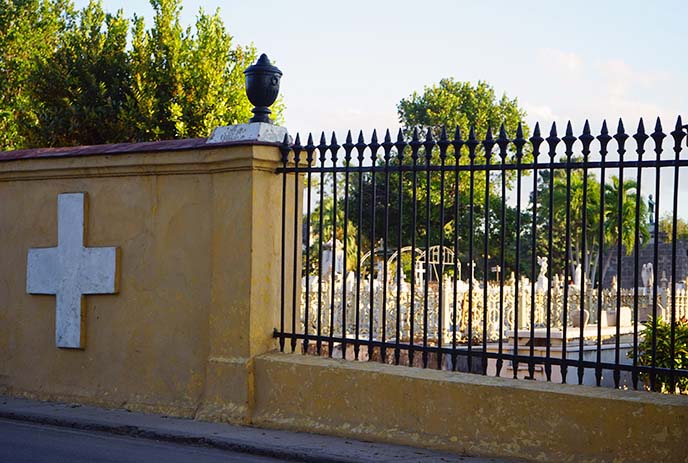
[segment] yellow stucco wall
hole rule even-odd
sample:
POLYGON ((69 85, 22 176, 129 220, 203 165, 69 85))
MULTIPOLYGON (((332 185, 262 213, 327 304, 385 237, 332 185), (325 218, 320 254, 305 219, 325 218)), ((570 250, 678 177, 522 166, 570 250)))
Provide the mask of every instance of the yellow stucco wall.
POLYGON ((266 146, 237 146, 208 150, 71 157, 0 162, 0 388, 10 393, 46 399, 70 400, 193 416, 198 413, 238 421, 245 419, 250 398, 250 357, 275 347, 272 332, 279 318, 279 249, 281 198, 281 177, 273 173, 280 156, 277 148, 266 146), (121 252, 119 294, 86 296, 86 349, 70 350, 55 348, 55 297, 26 294, 27 249, 57 245, 57 195, 66 192, 86 192, 89 198, 87 246, 118 246, 121 252))
POLYGON ((347 437, 425 447, 480 456, 511 457, 530 461, 555 462, 687 462, 688 455, 685 449, 688 436, 688 402, 685 397, 489 377, 463 373, 385 365, 373 362, 354 362, 299 355, 273 353, 256 357, 256 399, 253 422, 261 426, 339 435, 347 437))

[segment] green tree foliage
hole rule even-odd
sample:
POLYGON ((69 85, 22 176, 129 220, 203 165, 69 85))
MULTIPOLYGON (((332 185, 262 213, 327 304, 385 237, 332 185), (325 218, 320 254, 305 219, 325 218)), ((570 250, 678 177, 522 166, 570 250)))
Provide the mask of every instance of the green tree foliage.
MULTIPOLYGON (((446 127, 452 132, 457 126, 464 135, 468 134, 470 127, 474 126, 479 137, 484 135, 489 125, 495 131, 503 122, 508 133, 515 134, 518 124, 525 118, 526 112, 519 107, 517 99, 510 99, 505 94, 498 98, 493 88, 487 83, 480 81, 474 86, 469 82, 462 82, 449 78, 440 80, 439 84, 424 88, 422 95, 415 91, 408 97, 401 100, 397 107, 400 122, 407 136, 411 136, 413 129, 417 128, 422 134, 430 129, 435 137, 439 137, 442 126, 446 127)), ((527 136, 528 130, 526 126, 525 131, 527 136)))
POLYGON ((15 149, 27 146, 26 136, 38 123, 36 112, 37 107, 30 81, 37 71, 52 54, 59 42, 59 38, 67 26, 68 19, 73 15, 71 3, 66 0, 45 1, 41 0, 0 0, 0 149, 15 149))
MULTIPOLYGON (((660 233, 668 243, 671 241, 673 236, 673 215, 670 213, 666 213, 661 216, 658 224, 658 228, 660 233)), ((676 224, 677 236, 677 240, 688 240, 688 222, 681 218, 677 218, 676 224)))
MULTIPOLYGON (((256 58, 255 48, 236 45, 228 33, 217 11, 211 15, 200 9, 193 27, 184 28, 180 22, 181 0, 150 0, 154 10, 153 25, 148 29, 142 18, 126 19, 122 10, 114 14, 104 12, 100 1, 93 0, 82 11, 75 11, 70 0, 2 0, 0 11, 0 65, 3 71, 0 80, 0 140, 2 149, 141 141, 207 136, 214 127, 247 121, 251 116, 251 106, 244 92, 243 70, 256 58)), ((274 107, 278 120, 284 107, 279 101, 274 107)))
POLYGON ((71 18, 50 58, 39 63, 30 78, 37 122, 35 126, 26 131, 26 138, 31 146, 67 146, 77 144, 86 145, 121 141, 131 139, 125 117, 126 93, 131 84, 128 70, 127 43, 128 22, 124 17, 121 9, 116 15, 106 14, 99 3, 92 2, 71 18))
MULTIPOLYGON (((452 172, 444 173, 432 172, 429 177, 422 170, 415 176, 409 172, 401 174, 395 172, 389 173, 389 213, 392 223, 402 222, 402 235, 400 241, 396 227, 391 227, 387 236, 389 249, 410 245, 414 235, 418 246, 424 248, 428 240, 431 247, 442 242, 452 248, 458 230, 459 258, 464 265, 469 261, 469 233, 473 233, 473 259, 479 262, 483 259, 485 231, 489 234, 488 258, 491 267, 498 263, 501 235, 495 224, 500 224, 502 211, 501 186, 501 174, 493 173, 487 189, 485 172, 478 171, 471 174, 462 170, 457 176, 452 172), (471 195, 473 199, 472 228, 470 202, 471 195), (486 200, 489 196, 489 207, 486 215, 486 200)), ((516 99, 511 99, 504 95, 498 98, 490 85, 484 82, 473 83, 444 79, 437 85, 425 88, 422 94, 415 92, 396 106, 406 140, 412 137, 414 132, 419 132, 422 140, 429 133, 437 141, 444 127, 452 137, 457 127, 464 141, 473 127, 479 140, 483 139, 489 128, 495 133, 503 123, 506 133, 513 137, 520 123, 525 137, 529 137, 529 128, 522 121, 526 112, 519 107, 516 99)), ((384 237, 385 205, 387 182, 384 172, 377 172, 374 189, 371 175, 364 176, 363 189, 352 193, 351 208, 355 208, 360 195, 364 211, 375 209, 375 243, 384 237)), ((483 147, 479 144, 472 162, 465 147, 458 155, 451 146, 447 151, 445 165, 485 164, 486 159, 483 147)), ((516 225, 514 208, 504 204, 504 213, 507 218, 506 237, 510 243, 515 243, 516 225)), ((412 165, 414 161, 408 146, 401 157, 395 149, 391 154, 389 165, 412 165)), ((422 147, 416 163, 421 166, 427 163, 438 166, 441 162, 439 149, 435 148, 429 158, 422 147)), ((365 237, 372 237, 372 214, 364 214, 362 223, 358 224, 365 237)), ((501 162, 495 146, 490 162, 501 162)), ((515 175, 511 172, 504 177, 508 185, 512 184, 515 175)), ((506 259, 511 270, 516 263, 514 257, 506 259)), ((507 161, 514 161, 514 151, 508 151, 507 161)), ((384 155, 378 157, 377 166, 384 166, 384 155)), ((530 152, 525 150, 523 160, 533 159, 530 152)), ((476 275, 482 276, 482 266, 476 267, 476 275)), ((515 249, 507 248, 505 252, 510 256, 515 249)), ((355 219, 356 211, 352 209, 349 215, 355 219)))

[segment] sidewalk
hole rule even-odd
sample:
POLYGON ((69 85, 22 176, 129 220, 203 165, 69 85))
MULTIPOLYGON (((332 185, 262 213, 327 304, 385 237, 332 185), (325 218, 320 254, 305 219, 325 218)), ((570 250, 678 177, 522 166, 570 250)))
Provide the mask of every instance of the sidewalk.
POLYGON ((327 436, 212 423, 118 410, 110 410, 81 405, 34 401, 4 396, 0 396, 0 418, 93 431, 217 448, 293 461, 326 463, 335 462, 349 463, 358 462, 421 462, 506 463, 506 460, 466 457, 395 445, 379 444, 327 436))

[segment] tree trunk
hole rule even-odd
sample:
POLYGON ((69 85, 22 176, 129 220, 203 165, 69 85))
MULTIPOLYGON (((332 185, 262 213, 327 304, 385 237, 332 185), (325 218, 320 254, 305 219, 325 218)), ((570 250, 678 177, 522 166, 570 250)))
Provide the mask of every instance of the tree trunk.
POLYGON ((571 268, 570 275, 572 281, 575 275, 575 270, 579 263, 580 265, 580 255, 577 243, 571 243, 571 258, 570 262, 571 268))
MULTIPOLYGON (((606 274, 611 263, 611 259, 613 255, 613 249, 610 249, 607 253, 602 271, 602 281, 604 281, 606 274)), ((618 279, 617 284, 621 285, 620 279, 618 279)))
MULTIPOLYGON (((594 254, 594 258, 592 259, 593 265, 590 274, 590 281, 594 281, 593 278, 597 273, 601 257, 600 249, 598 245, 596 252, 594 254)), ((604 279, 600 279, 600 284, 602 280, 604 279)))

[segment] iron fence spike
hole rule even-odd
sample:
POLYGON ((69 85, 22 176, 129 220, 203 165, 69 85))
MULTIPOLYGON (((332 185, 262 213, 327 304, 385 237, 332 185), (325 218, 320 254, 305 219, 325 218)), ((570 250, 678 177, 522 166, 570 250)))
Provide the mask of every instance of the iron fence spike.
MULTIPOLYGON (((600 154, 604 157, 608 153, 607 148, 609 141, 613 138, 609 134, 607 125, 606 120, 603 120, 600 136, 599 134, 596 138, 600 144, 600 154)), ((589 146, 589 143, 586 145, 587 137, 584 143, 584 151, 586 146, 589 146)), ((580 140, 583 140, 582 136, 580 140)))
POLYGON ((455 129, 454 136, 454 141, 457 142, 461 143, 463 142, 461 134, 461 130, 459 126, 457 125, 455 129))
POLYGON ((305 148, 307 155, 307 161, 309 165, 313 162, 313 155, 316 147, 314 145, 312 133, 309 133, 308 140, 307 144, 306 144, 305 148))
POLYGON ((432 157, 432 150, 435 145, 435 142, 433 138, 432 133, 430 128, 427 129, 425 140, 423 144, 425 150, 425 154, 426 162, 429 164, 432 157))
POLYGON ((595 138, 590 132, 590 121, 586 119, 583 125, 583 133, 578 138, 583 145, 583 155, 587 157, 590 153, 590 145, 595 138))
MULTIPOLYGON (((533 153, 536 161, 538 155, 540 151, 540 146, 544 140, 540 134, 539 123, 536 124, 533 134, 529 139, 531 144, 533 148, 533 153)), ((519 124, 520 129, 522 133, 522 126, 520 122, 519 124)))
MULTIPOLYGON (((492 141, 493 139, 492 129, 491 124, 488 123, 488 125, 485 136, 485 141, 492 141)), ((503 122, 501 125, 501 126, 503 130, 504 125, 503 122)), ((501 134, 501 130, 500 128, 500 132, 501 134)))
POLYGON ((497 144, 500 150, 500 155, 504 160, 508 151, 508 146, 510 142, 504 125, 502 122, 497 140, 497 144))
MULTIPOLYGON (((549 148, 549 156, 552 161, 556 153, 556 148, 561 140, 557 135, 556 122, 553 122, 551 127, 549 136, 546 138, 549 148)), ((539 126, 537 124, 536 129, 539 134, 539 126)))
POLYGON ((603 121, 601 130, 601 134, 605 135, 608 134, 608 131, 606 119, 604 120, 603 121))
POLYGON ((475 126, 473 124, 470 126, 469 135, 469 140, 474 141, 476 140, 475 130, 475 126))
POLYGON ((285 133, 285 135, 282 143, 280 146, 281 160, 286 167, 286 165, 288 160, 288 156, 291 150, 291 147, 288 134, 285 133))
POLYGON ((650 135, 653 140, 655 144, 655 152, 661 152, 661 148, 663 140, 667 135, 663 132, 661 121, 659 117, 657 117, 654 132, 650 135))
POLYGON ((683 129, 683 125, 681 116, 679 115, 676 120, 675 129, 671 133, 673 139, 675 143, 674 151, 678 154, 680 150, 680 146, 681 142, 686 135, 683 129))
POLYGON ((437 143, 440 148, 440 156, 441 160, 445 160, 447 153, 447 149, 451 143, 448 138, 447 135, 445 126, 442 126, 439 139, 437 143))
POLYGON ((326 159, 326 152, 328 149, 326 138, 324 131, 320 133, 322 134, 321 135, 319 144, 317 148, 319 150, 320 154, 319 159, 323 165, 326 159))
POLYGON ((441 131, 440 136, 440 140, 444 141, 448 141, 447 133, 446 130, 446 126, 443 125, 441 131))
POLYGON ((624 149, 625 142, 629 136, 625 132, 625 131, 621 117, 618 124, 617 131, 613 138, 617 141, 618 145, 619 152, 625 153, 625 147, 624 149))
POLYGON ((513 144, 517 147, 516 155, 519 160, 522 157, 523 153, 523 148, 527 142, 528 141, 524 138, 524 134, 521 126, 521 131, 519 132, 517 127, 517 132, 516 136, 513 140, 513 144))
MULTIPOLYGON (((359 166, 361 166, 363 162, 364 158, 364 153, 367 146, 364 139, 362 129, 359 133, 359 136, 357 144, 355 146, 358 152, 358 154, 359 166)), ((359 181, 360 183, 360 178, 359 181)))
MULTIPOLYGON (((523 138, 524 136, 523 128, 522 125, 521 121, 519 121, 516 132, 516 138, 523 138)), ((506 135, 506 129, 505 131, 504 123, 502 123, 501 126, 500 133, 503 129, 505 133, 506 135)))
POLYGON ((338 144, 335 132, 333 130, 329 148, 330 152, 331 152, 333 165, 336 165, 337 159, 337 155, 339 148, 340 150, 340 145, 338 144))
POLYGON ((295 141, 292 147, 292 150, 294 154, 294 161, 297 167, 299 163, 301 158, 300 154, 303 149, 303 146, 301 145, 300 138, 300 134, 297 133, 295 141))
POLYGON ((639 121, 638 127, 636 133, 632 136, 636 140, 637 148, 637 152, 641 154, 644 153, 644 144, 649 137, 646 133, 642 116, 639 121))
POLYGON ((387 129, 385 134, 384 141, 388 141, 391 142, 391 137, 389 129, 387 129))

